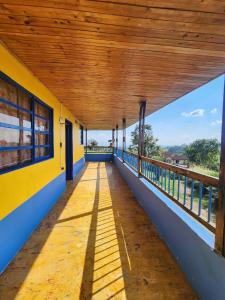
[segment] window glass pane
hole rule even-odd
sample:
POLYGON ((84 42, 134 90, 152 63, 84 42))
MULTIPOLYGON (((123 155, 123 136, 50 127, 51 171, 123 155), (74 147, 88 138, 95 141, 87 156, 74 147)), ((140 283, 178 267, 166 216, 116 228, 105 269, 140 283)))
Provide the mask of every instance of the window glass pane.
POLYGON ((29 128, 31 128, 31 115, 28 113, 17 109, 7 104, 0 102, 0 122, 12 125, 14 125, 29 128))
POLYGON ((9 147, 26 146, 30 146, 31 144, 31 132, 27 131, 25 131, 9 128, 0 127, 0 147, 9 147))
POLYGON ((18 101, 17 105, 18 105, 28 110, 31 110, 31 96, 24 92, 18 89, 18 101))
POLYGON ((49 144, 49 135, 47 134, 35 134, 35 144, 38 145, 45 145, 49 144))
POLYGON ((45 156, 49 156, 50 152, 50 149, 49 148, 41 147, 40 148, 36 148, 35 151, 35 156, 36 158, 40 158, 45 156))
POLYGON ((27 131, 23 131, 23 145, 26 146, 31 146, 32 142, 32 136, 31 132, 27 131))
POLYGON ((0 147, 11 147, 13 150, 7 151, 0 151, 0 170, 4 169, 11 166, 18 166, 24 162, 32 162, 32 160, 49 157, 52 152, 52 141, 51 137, 52 131, 52 110, 37 100, 35 100, 35 97, 23 91, 23 89, 7 80, 0 78, 0 122, 2 126, 0 126, 0 147), (22 150, 13 149, 20 146, 32 146, 32 149, 22 150), (40 147, 36 148, 35 146, 47 145, 51 144, 50 147, 40 147), (34 140, 32 137, 33 130, 37 130, 39 132, 34 134, 34 140), (14 127, 18 126, 20 128, 6 128, 11 126, 14 127), (5 103, 1 98, 6 100, 10 103, 5 103), (14 103, 20 108, 13 107, 14 103), (23 111, 23 109, 29 110, 29 112, 23 111), (21 128, 26 128, 30 130, 24 130, 21 128), (34 157, 33 156, 33 150, 35 148, 34 157), (32 121, 34 116, 34 125, 32 121), (34 106, 34 110, 32 110, 33 104, 34 106), (40 133, 44 131, 46 134, 40 133), (36 118, 35 113, 38 117, 36 118))
POLYGON ((16 87, 12 84, 7 82, 4 80, 0 78, 0 97, 13 103, 29 110, 31 110, 31 98, 28 94, 16 87))
POLYGON ((26 162, 30 162, 31 160, 31 150, 18 150, 16 151, 4 151, 0 152, 0 169, 3 169, 14 166, 19 165, 26 162))
POLYGON ((29 128, 31 128, 31 114, 24 112, 20 112, 20 119, 22 122, 22 127, 29 128))
POLYGON ((4 80, 0 78, 0 98, 2 98, 9 101, 14 102, 12 103, 17 104, 17 88, 10 84, 4 80))
POLYGON ((40 104, 36 102, 35 103, 35 114, 43 117, 47 119, 49 119, 49 110, 47 108, 40 104))
POLYGON ((49 127, 48 122, 44 120, 37 118, 35 118, 35 130, 46 131, 48 131, 49 127))

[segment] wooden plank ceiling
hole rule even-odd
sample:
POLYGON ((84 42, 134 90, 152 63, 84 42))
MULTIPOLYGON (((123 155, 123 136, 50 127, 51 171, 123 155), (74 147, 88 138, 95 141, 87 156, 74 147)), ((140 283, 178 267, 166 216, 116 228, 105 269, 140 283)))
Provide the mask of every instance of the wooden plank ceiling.
POLYGON ((225 71, 225 1, 219 0, 102 0, 95 1, 75 0, 0 0, 0 38, 3 42, 53 93, 61 102, 67 106, 82 123, 90 129, 110 129, 117 124, 121 125, 122 118, 126 116, 128 125, 138 120, 138 103, 143 98, 147 99, 147 114, 155 111, 188 92, 214 78, 225 71))

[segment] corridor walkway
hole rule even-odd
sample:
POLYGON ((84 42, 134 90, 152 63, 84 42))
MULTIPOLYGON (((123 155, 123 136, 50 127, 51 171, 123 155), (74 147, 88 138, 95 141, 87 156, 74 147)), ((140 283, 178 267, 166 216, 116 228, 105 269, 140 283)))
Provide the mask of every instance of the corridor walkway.
POLYGON ((51 212, 0 278, 0 299, 5 300, 17 299, 26 300, 39 299, 43 300, 48 299, 69 299, 73 300, 80 299, 126 299, 131 300, 158 299, 198 299, 195 295, 180 269, 163 242, 159 237, 154 227, 148 219, 143 210, 138 204, 128 187, 117 171, 116 167, 109 163, 89 163, 76 182, 68 184, 68 188, 51 212))

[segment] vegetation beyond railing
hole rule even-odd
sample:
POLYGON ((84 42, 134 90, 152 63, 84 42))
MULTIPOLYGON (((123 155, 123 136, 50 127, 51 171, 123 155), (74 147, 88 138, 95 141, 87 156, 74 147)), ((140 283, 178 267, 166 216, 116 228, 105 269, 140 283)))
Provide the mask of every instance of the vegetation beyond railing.
POLYGON ((85 152, 88 153, 113 153, 113 149, 112 147, 102 146, 88 146, 86 147, 85 145, 85 152))
POLYGON ((212 231, 215 232, 215 204, 218 197, 218 188, 219 182, 218 178, 205 175, 183 168, 160 161, 141 156, 140 170, 138 170, 138 155, 126 151, 122 152, 119 148, 115 153, 129 165, 133 169, 143 176, 147 180, 159 189, 171 199, 174 201, 186 211, 212 231))

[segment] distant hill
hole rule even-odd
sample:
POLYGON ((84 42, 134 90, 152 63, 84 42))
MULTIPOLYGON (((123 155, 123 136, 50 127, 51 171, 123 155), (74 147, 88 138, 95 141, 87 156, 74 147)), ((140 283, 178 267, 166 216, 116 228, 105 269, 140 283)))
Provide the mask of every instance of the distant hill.
POLYGON ((166 152, 168 152, 176 154, 181 155, 185 153, 185 148, 188 146, 185 144, 181 144, 183 145, 166 146, 162 146, 163 150, 166 152))

